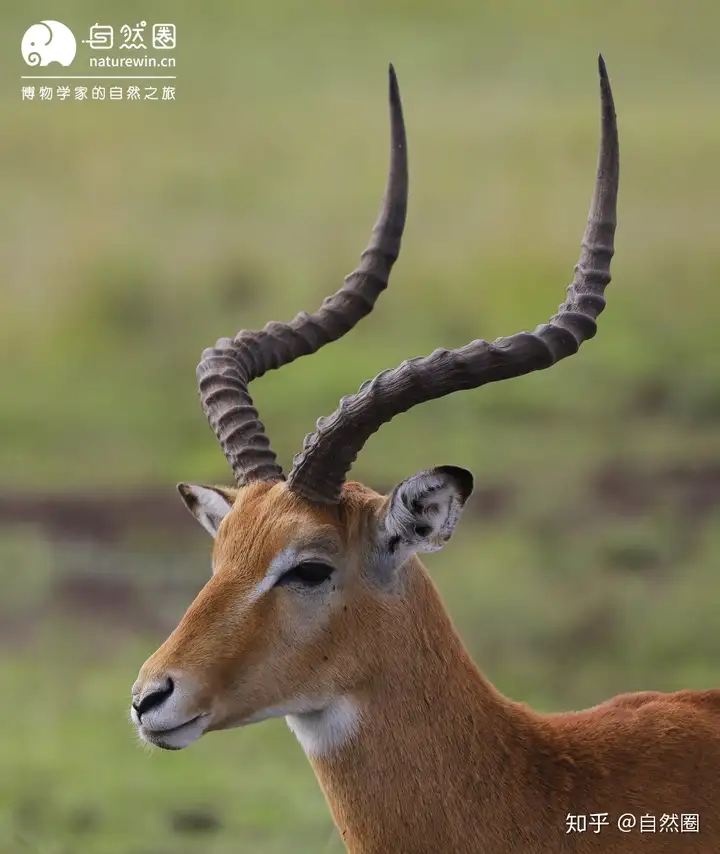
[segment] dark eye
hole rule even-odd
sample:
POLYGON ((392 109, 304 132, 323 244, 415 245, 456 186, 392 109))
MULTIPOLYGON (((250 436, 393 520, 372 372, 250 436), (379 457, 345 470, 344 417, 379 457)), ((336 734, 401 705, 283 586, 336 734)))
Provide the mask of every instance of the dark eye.
POLYGON ((318 561, 306 561, 297 565, 282 576, 278 582, 279 585, 297 582, 307 586, 317 586, 327 580, 333 572, 333 567, 328 564, 318 561))

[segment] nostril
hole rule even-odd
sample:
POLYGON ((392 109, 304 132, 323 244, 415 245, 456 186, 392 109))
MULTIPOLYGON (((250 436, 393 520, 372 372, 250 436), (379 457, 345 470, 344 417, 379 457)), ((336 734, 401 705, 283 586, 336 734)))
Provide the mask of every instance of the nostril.
POLYGON ((133 701, 132 706, 136 712, 139 718, 145 713, 155 708, 163 703, 174 691, 174 681, 169 676, 161 686, 153 686, 145 695, 140 697, 138 701, 133 701))

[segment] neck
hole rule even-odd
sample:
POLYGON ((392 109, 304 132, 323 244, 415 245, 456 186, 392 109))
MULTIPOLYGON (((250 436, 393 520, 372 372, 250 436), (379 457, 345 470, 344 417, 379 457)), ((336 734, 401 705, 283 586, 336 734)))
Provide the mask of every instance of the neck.
POLYGON ((540 749, 541 732, 531 712, 501 696, 479 673, 453 627, 435 589, 423 568, 412 566, 408 592, 412 607, 405 601, 402 615, 393 620, 389 642, 377 644, 377 662, 371 677, 351 695, 310 716, 298 716, 288 721, 307 753, 348 850, 354 854, 374 854, 387 851, 504 853, 502 820, 531 827, 543 821, 543 811, 527 789, 529 765, 540 749))

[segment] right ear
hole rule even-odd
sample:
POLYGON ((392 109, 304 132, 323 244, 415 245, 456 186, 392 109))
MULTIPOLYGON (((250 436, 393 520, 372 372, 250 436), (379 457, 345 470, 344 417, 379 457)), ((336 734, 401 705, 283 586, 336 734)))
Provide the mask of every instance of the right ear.
POLYGON ((395 567, 403 564, 411 554, 418 552, 431 552, 442 548, 452 535, 466 502, 473 490, 473 476, 469 471, 455 466, 439 466, 413 475, 395 487, 385 504, 380 526, 382 533, 381 548, 395 567))
POLYGON ((200 523, 214 538, 222 521, 232 508, 235 496, 230 490, 219 487, 210 487, 201 485, 185 483, 179 483, 177 487, 184 502, 189 511, 193 514, 200 523))

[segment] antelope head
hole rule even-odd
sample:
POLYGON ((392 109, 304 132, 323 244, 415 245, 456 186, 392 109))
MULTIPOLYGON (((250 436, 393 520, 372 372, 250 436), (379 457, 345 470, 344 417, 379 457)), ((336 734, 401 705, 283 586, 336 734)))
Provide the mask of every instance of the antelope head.
POLYGON ((473 487, 472 475, 460 467, 440 466, 412 475, 385 497, 345 478, 363 445, 382 424, 422 402, 550 367, 578 350, 581 343, 595 334, 614 249, 619 161, 615 113, 609 81, 600 57, 601 141, 595 189, 574 279, 557 314, 535 330, 488 342, 478 339, 457 350, 437 350, 427 357, 411 359, 363 384, 356 394, 343 398, 333 414, 318 421, 316 431, 307 437, 286 479, 277 462, 248 391, 250 382, 341 337, 372 310, 398 256, 406 215, 408 187, 406 138, 398 86, 392 67, 389 76, 391 147, 389 175, 380 214, 359 266, 314 315, 302 313, 289 323, 270 322, 260 331, 243 331, 205 351, 196 372, 203 409, 235 475, 234 488, 180 484, 179 491, 186 506, 213 538, 212 575, 171 635, 143 666, 132 691, 132 718, 142 739, 165 749, 182 749, 206 733, 284 715, 310 755, 326 752, 351 736, 363 720, 361 697, 370 691, 385 649, 406 643, 406 626, 428 618, 414 580, 426 574, 416 555, 441 548, 450 537, 473 487))

